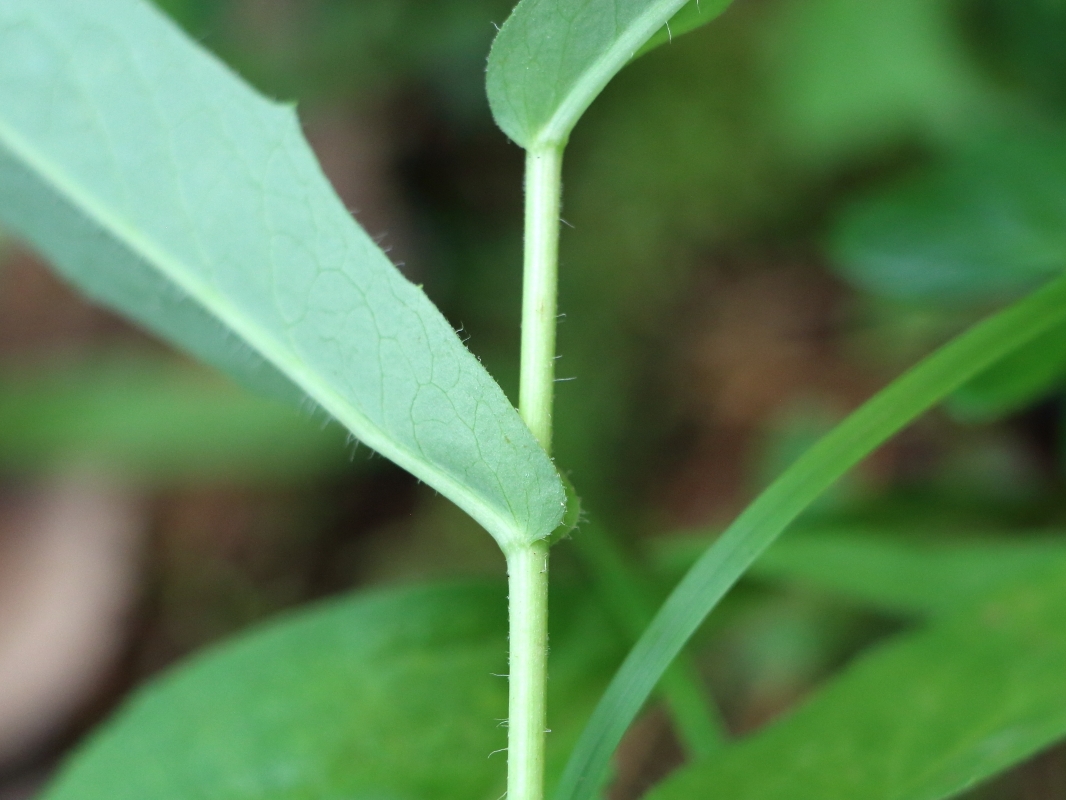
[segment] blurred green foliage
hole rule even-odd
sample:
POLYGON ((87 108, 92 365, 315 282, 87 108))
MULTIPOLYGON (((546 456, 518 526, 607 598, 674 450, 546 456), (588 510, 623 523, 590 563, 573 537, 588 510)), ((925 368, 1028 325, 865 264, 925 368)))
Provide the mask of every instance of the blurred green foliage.
POLYGON ((144 487, 211 481, 293 483, 335 474, 350 468, 356 447, 347 443, 345 432, 335 424, 300 411, 280 401, 253 395, 191 365, 113 352, 108 356, 0 373, 0 468, 13 474, 48 471, 71 465, 101 470, 144 487))

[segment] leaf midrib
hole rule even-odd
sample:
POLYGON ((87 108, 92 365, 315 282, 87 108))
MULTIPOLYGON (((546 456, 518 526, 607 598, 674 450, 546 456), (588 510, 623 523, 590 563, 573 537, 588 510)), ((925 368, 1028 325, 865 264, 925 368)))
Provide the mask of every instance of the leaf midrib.
POLYGON ((502 546, 523 541, 527 532, 518 529, 464 485, 408 449, 399 445, 378 426, 308 368, 270 334, 209 284, 181 267, 182 262, 142 235, 118 213, 98 201, 31 145, 0 117, 0 144, 75 208, 202 306, 245 341, 365 444, 440 490, 460 506, 492 534, 502 546))

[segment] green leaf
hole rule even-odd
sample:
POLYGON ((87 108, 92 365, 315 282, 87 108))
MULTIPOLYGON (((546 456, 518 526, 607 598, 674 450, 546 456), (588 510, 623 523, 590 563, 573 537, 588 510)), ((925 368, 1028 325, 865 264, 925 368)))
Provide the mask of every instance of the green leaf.
MULTIPOLYGON (((572 0, 521 0, 501 29, 490 52, 487 75, 488 98, 497 123, 510 138, 527 150, 563 147, 579 118, 614 76, 637 55, 643 45, 685 5, 687 0, 589 0, 577 4, 572 0)), ((705 0, 711 18, 728 5, 720 0, 705 0)))
POLYGON ((281 402, 242 391, 215 376, 189 366, 135 356, 119 358, 113 355, 72 365, 37 365, 33 372, 7 370, 0 374, 0 466, 13 471, 53 470, 57 463, 89 463, 135 481, 211 480, 248 481, 297 478, 338 471, 350 465, 351 448, 346 446, 344 432, 336 425, 325 425, 281 402))
POLYGON ((842 274, 857 286, 880 295, 913 300, 971 302, 1023 291, 1046 277, 1061 272, 1066 257, 1066 138, 1030 136, 989 140, 848 207, 839 218, 829 246, 842 274))
POLYGON ((872 398, 802 456, 747 508, 686 575, 661 608, 608 687, 570 760, 556 796, 557 800, 583 800, 592 796, 604 779, 614 749, 671 662, 720 599, 787 526, 840 477, 890 437, 984 369, 1066 319, 1066 275, 988 319, 935 352, 872 398))
POLYGON ((960 388, 949 400, 947 408, 957 419, 968 422, 988 422, 1022 410, 1036 403, 1066 383, 1066 326, 1059 326, 995 365, 960 388))
MULTIPOLYGON (((442 800, 498 797, 503 790, 506 755, 490 753, 506 746, 506 729, 498 723, 507 715, 506 596, 502 585, 454 585, 383 590, 333 601, 291 615, 206 652, 142 690, 71 758, 44 796, 45 800, 308 800, 442 800)), ((561 656, 553 656, 550 758, 556 772, 580 719, 587 713, 619 650, 603 619, 572 593, 553 610, 553 637, 561 656)))
POLYGON ((961 616, 878 648, 859 659, 797 711, 724 754, 682 770, 649 795, 649 800, 728 798, 732 800, 933 800, 953 796, 1044 748, 1066 734, 1066 683, 1062 679, 1066 653, 1066 570, 1061 567, 1042 580, 1008 592, 961 616))
POLYGON ((699 28, 711 22, 721 15, 732 4, 733 0, 689 0, 670 20, 641 47, 635 57, 639 57, 665 44, 671 44, 676 38, 699 28))
POLYGON ((0 6, 0 221, 35 245, 65 276, 92 296, 208 361, 260 385, 296 386, 361 440, 456 502, 494 535, 505 549, 550 535, 562 516, 565 495, 553 466, 503 394, 421 290, 407 281, 353 220, 320 171, 291 108, 266 101, 181 33, 168 19, 141 0, 5 0, 0 6))
POLYGON ((1008 586, 1048 568, 1066 568, 1066 537, 1011 536, 998 539, 911 541, 881 533, 835 531, 797 533, 776 543, 755 563, 750 574, 763 578, 797 581, 839 593, 887 611, 908 614, 946 614, 971 605, 1008 586))

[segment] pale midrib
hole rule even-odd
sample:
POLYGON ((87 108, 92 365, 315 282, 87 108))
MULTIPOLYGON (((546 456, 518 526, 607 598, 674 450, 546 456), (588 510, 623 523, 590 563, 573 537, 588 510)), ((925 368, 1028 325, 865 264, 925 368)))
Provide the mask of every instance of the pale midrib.
POLYGON ((567 94, 565 99, 533 139, 529 150, 558 147, 565 144, 574 126, 595 97, 602 91, 614 76, 631 60, 638 50, 686 4, 689 0, 664 0, 646 11, 630 24, 625 33, 590 66, 567 94))
POLYGON ((461 483, 396 442, 308 368, 263 328, 208 284, 181 267, 181 261, 172 257, 112 211, 97 201, 0 119, 0 142, 48 186, 130 251, 193 299, 262 355, 364 443, 446 495, 491 533, 504 549, 530 541, 529 532, 521 530, 461 483))

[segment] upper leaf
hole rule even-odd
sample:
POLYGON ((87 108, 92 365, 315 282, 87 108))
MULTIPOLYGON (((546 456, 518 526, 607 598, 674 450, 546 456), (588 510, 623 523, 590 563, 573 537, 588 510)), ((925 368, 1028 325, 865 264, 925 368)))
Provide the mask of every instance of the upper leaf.
MULTIPOLYGON (((501 29, 493 45, 488 62, 487 85, 489 100, 496 121, 509 137, 527 150, 564 145, 577 121, 604 87, 685 4, 687 0, 521 0, 501 29)), ((707 8, 697 9, 697 15, 712 19, 728 5, 729 0, 704 0, 707 8)))
POLYGON ((453 500, 489 530, 505 548, 549 535, 562 517, 565 496, 557 473, 507 399, 421 290, 407 281, 356 223, 331 188, 304 139, 293 110, 263 99, 143 0, 3 0, 0 4, 0 221, 35 245, 63 274, 92 296, 214 364, 261 385, 295 385, 363 441, 453 500))

